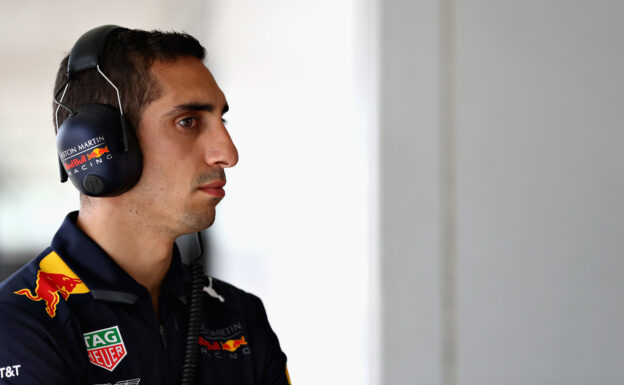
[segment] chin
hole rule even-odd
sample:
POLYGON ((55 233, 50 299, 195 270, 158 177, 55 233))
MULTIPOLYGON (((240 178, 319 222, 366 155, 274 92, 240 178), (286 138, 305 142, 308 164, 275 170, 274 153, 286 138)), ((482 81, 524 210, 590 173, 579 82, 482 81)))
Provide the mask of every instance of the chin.
POLYGON ((183 225, 185 228, 185 233, 197 232, 205 229, 209 227, 214 223, 215 219, 215 213, 214 208, 211 210, 207 210, 210 212, 196 212, 196 211, 185 214, 182 220, 183 225))

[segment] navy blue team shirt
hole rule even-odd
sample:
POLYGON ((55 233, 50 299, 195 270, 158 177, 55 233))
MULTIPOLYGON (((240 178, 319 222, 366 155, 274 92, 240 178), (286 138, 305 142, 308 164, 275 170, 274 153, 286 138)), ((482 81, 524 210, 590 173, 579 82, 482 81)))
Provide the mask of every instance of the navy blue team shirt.
MULTIPOLYGON (((125 272, 94 242, 76 226, 77 211, 67 216, 47 249, 0 285, 0 384, 90 384, 110 384, 171 385, 180 383, 185 350, 190 291, 190 269, 183 263, 175 246, 173 260, 162 285, 157 316, 154 310, 149 292, 125 272)), ((273 385, 290 385, 286 365, 286 358, 268 321, 265 310, 259 298, 214 278, 207 278, 208 284, 204 289, 204 311, 198 343, 199 348, 197 384, 224 385, 268 384, 273 385)))

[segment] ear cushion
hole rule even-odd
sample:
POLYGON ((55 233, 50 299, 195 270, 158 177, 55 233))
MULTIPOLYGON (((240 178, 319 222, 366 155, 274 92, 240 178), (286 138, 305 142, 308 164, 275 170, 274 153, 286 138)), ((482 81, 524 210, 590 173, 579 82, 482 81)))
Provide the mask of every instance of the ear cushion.
POLYGON ((70 117, 65 120, 59 129, 57 136, 57 150, 61 161, 73 185, 80 191, 89 196, 103 197, 120 195, 133 187, 139 180, 142 170, 142 156, 135 133, 127 122, 122 122, 123 117, 118 110, 110 106, 102 104, 91 104, 79 108, 70 117), (127 152, 124 145, 122 125, 127 126, 127 152))

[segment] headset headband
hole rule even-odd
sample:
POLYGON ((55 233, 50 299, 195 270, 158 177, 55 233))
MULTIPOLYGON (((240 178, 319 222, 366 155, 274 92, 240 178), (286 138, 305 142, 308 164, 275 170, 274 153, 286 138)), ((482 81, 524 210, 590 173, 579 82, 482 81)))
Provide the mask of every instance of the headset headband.
POLYGON ((127 29, 114 25, 105 25, 90 30, 81 36, 74 45, 68 57, 66 82, 55 92, 54 98, 57 108, 55 113, 57 136, 57 149, 62 183, 69 178, 77 189, 86 195, 103 197, 119 195, 132 188, 140 178, 142 167, 142 156, 134 133, 124 117, 119 89, 106 75, 102 70, 100 64, 106 53, 105 48, 111 33, 119 29, 127 29), (80 106, 75 112, 68 106, 61 104, 72 79, 78 72, 92 68, 97 70, 115 91, 117 97, 118 109, 105 104, 93 103, 80 106), (69 115, 59 128, 58 113, 61 107, 68 111, 69 115), (62 93, 61 98, 57 100, 58 95, 62 93))
POLYGON ((81 36, 74 45, 69 55, 68 61, 67 74, 68 78, 80 71, 91 68, 97 67, 105 48, 110 33, 118 29, 126 29, 115 25, 104 25, 90 30, 81 36))
MULTIPOLYGON (((68 57, 67 74, 67 81, 55 94, 54 102, 58 105, 56 111, 55 118, 56 126, 55 128, 58 132, 58 112, 60 107, 64 107, 73 115, 73 111, 68 107, 62 104, 63 99, 70 82, 72 75, 85 69, 96 68, 101 75, 116 91, 120 114, 123 116, 123 109, 118 88, 102 71, 99 66, 99 62, 104 52, 109 35, 114 31, 119 29, 124 30, 128 29, 114 25, 104 25, 92 29, 83 34, 74 45, 68 57), (62 89, 63 91, 60 102, 55 99, 62 89)), ((122 119, 122 131, 124 147, 125 151, 128 151, 128 146, 126 120, 122 119)), ((64 173, 61 169, 61 181, 64 182, 66 178, 64 173)))

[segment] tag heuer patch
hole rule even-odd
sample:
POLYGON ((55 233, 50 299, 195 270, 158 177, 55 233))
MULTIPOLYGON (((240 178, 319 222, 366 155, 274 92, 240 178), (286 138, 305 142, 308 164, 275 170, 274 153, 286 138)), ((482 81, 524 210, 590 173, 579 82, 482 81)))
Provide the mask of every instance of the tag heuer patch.
POLYGON ((101 367, 112 372, 118 364, 127 354, 118 326, 111 327, 83 334, 85 341, 90 362, 97 366, 101 367))

